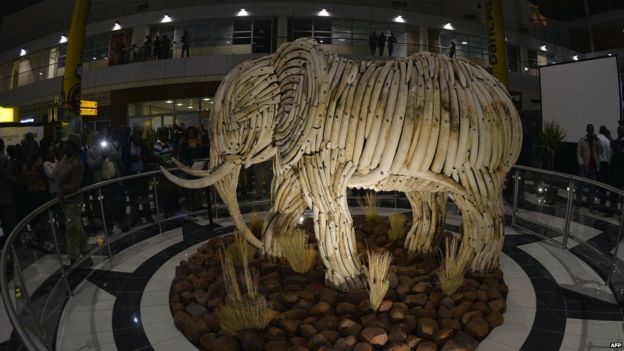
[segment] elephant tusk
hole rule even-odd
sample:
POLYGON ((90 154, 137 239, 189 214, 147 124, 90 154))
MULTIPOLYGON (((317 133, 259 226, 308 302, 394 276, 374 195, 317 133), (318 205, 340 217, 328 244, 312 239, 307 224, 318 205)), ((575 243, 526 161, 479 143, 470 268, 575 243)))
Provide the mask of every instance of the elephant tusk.
POLYGON ((173 163, 182 171, 187 174, 190 175, 197 177, 203 177, 207 176, 211 174, 211 172, 206 170, 196 170, 189 167, 174 158, 172 158, 173 163))
POLYGON ((205 176, 201 178, 197 179, 184 179, 174 175, 161 166, 160 168, 163 175, 173 183, 181 187, 189 189, 199 189, 204 188, 210 186, 214 184, 221 179, 226 175, 232 171, 235 166, 235 162, 225 162, 220 165, 216 170, 205 176))

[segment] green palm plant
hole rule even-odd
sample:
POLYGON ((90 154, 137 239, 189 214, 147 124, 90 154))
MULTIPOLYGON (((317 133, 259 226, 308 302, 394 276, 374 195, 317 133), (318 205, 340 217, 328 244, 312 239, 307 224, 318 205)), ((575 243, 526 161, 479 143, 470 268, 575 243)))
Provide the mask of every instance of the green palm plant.
POLYGON ((546 167, 550 170, 554 170, 554 159, 556 151, 559 145, 565 138, 567 134, 567 130, 562 127, 555 120, 544 122, 542 130, 540 133, 540 141, 538 147, 538 151, 543 159, 546 163, 546 167))

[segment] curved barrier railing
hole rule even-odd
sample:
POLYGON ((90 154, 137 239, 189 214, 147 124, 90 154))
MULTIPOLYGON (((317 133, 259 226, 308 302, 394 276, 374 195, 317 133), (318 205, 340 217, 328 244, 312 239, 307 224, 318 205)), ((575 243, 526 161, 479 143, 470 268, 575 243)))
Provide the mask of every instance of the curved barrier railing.
MULTIPOLYGON (((213 191, 189 191, 178 188, 164 178, 159 170, 109 180, 86 187, 66 198, 83 204, 79 218, 65 207, 69 203, 57 198, 47 202, 22 219, 8 236, 0 260, 3 268, 0 273, 0 285, 4 304, 11 322, 25 347, 30 350, 53 350, 57 332, 64 307, 74 290, 92 271, 84 268, 105 261, 114 262, 116 253, 148 237, 178 227, 188 216, 218 218, 227 216, 227 210, 213 191), (73 240, 67 240, 67 233, 73 231, 72 220, 79 220, 89 238, 83 256, 75 262, 70 262, 64 254, 68 246, 77 245, 73 240)), ((623 207, 624 191, 586 178, 529 167, 515 166, 508 179, 505 195, 510 205, 507 212, 508 223, 571 251, 598 272, 620 302, 624 299, 624 253, 619 250, 623 232, 624 216, 623 207)), ((400 192, 379 194, 380 207, 410 210, 409 201, 400 192)), ((240 203, 242 213, 266 211, 271 203, 260 193, 255 200, 240 203)), ((357 206, 358 195, 354 194, 349 200, 350 205, 357 206)), ((450 213, 459 214, 453 206, 449 206, 450 213)))

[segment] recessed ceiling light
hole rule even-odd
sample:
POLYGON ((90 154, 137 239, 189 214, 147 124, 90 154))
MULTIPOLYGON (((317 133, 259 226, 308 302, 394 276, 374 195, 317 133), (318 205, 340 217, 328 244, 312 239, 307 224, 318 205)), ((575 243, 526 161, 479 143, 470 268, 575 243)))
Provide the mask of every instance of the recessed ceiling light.
POLYGON ((464 45, 468 45, 468 41, 462 41, 461 44, 464 45))
POLYGON ((528 71, 528 67, 524 67, 524 71, 528 71))
POLYGON ((166 14, 162 17, 162 18, 160 22, 163 23, 167 23, 172 22, 172 18, 166 14))
POLYGON ((24 56, 28 53, 27 52, 23 47, 21 50, 20 48, 20 52, 19 54, 20 56, 24 56))
POLYGON ((112 30, 114 31, 122 29, 121 24, 120 26, 120 22, 116 21, 118 22, 115 22, 113 27, 112 30))
POLYGON ((239 12, 238 11, 237 16, 247 16, 250 14, 243 8, 241 8, 239 12))
POLYGON ((194 107, 192 105, 188 105, 187 107, 188 109, 192 109, 194 107))
POLYGON ((322 10, 318 12, 318 16, 322 16, 325 17, 330 16, 330 15, 326 9, 322 9, 322 10))
POLYGON ((212 99, 208 98, 204 98, 201 100, 205 101, 209 101, 212 99))
POLYGON ((608 55, 609 57, 613 55, 612 53, 608 53, 608 55))
POLYGON ((165 101, 167 104, 172 104, 173 102, 173 100, 169 100, 165 101))
POLYGON ((579 56, 577 55, 575 55, 571 58, 575 61, 578 61, 579 60, 579 56))
POLYGON ((405 23, 405 19, 401 16, 403 15, 399 15, 394 18, 394 22, 401 23, 405 23))
POLYGON ((453 23, 448 22, 450 23, 446 23, 443 27, 443 29, 450 30, 454 30, 454 28, 452 24, 453 23))
POLYGON ((546 45, 541 45, 540 48, 541 51, 547 51, 547 49, 546 45))
POLYGON ((67 42, 68 40, 66 36, 65 35, 61 35, 59 40, 59 44, 62 44, 67 42))
POLYGON ((176 106, 181 106, 184 104, 180 103, 176 103, 176 106))
POLYGON ((95 56, 91 58, 93 59, 91 60, 94 60, 95 62, 96 58, 95 56))

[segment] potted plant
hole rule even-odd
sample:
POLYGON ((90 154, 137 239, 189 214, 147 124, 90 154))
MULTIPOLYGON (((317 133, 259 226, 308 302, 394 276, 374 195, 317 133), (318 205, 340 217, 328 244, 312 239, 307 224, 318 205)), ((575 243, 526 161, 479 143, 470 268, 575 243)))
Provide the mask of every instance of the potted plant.
MULTIPOLYGON (((547 169, 554 170, 554 162, 555 154, 559 145, 563 142, 568 132, 557 123, 559 122, 552 120, 544 123, 541 131, 539 137, 538 151, 547 169)), ((538 197, 540 194, 544 196, 543 202, 553 202, 556 197, 557 193, 556 187, 552 187, 542 182, 538 182, 538 197)))

